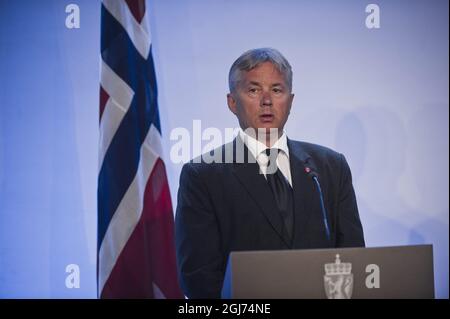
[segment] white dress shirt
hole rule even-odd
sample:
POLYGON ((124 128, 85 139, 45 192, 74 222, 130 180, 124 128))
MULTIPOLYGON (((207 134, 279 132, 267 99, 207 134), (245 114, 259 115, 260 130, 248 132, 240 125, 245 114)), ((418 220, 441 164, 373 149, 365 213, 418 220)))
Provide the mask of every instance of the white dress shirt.
MULTIPOLYGON (((253 137, 244 132, 241 128, 238 134, 256 160, 260 168, 260 172, 266 177, 267 166, 269 159, 265 152, 268 147, 253 137)), ((271 148, 276 148, 280 151, 277 157, 277 166, 281 171, 284 176, 289 183, 292 188, 292 182, 290 166, 289 155, 289 150, 287 144, 287 135, 283 132, 282 136, 273 144, 271 148)))

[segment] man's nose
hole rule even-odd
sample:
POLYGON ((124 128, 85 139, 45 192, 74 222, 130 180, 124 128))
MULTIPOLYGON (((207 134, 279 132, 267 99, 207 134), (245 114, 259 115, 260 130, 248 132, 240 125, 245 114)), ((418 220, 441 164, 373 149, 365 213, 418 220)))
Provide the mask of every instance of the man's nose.
POLYGON ((270 92, 263 92, 261 99, 261 105, 262 107, 267 106, 272 106, 272 101, 271 97, 270 92))

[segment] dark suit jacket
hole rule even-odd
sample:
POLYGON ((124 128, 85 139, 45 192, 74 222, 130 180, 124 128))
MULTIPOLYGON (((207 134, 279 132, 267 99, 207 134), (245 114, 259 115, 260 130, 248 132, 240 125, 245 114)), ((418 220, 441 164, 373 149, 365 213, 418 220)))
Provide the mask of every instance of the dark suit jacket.
POLYGON ((205 159, 198 163, 191 162, 184 165, 181 173, 176 216, 176 238, 177 260, 180 280, 183 291, 190 298, 219 298, 229 253, 235 251, 298 249, 365 246, 365 244, 349 167, 343 155, 327 148, 309 143, 288 140, 289 155, 294 199, 294 230, 293 239, 290 244, 283 236, 282 221, 269 186, 264 176, 259 173, 259 167, 239 137, 232 142, 212 151, 209 155, 225 160, 230 149, 234 151, 231 163, 205 163, 205 159), (323 194, 331 233, 331 240, 327 239, 321 210, 319 193, 311 177, 305 173, 305 166, 310 167, 318 173, 323 194), (244 149, 244 159, 236 157, 236 149, 244 149))

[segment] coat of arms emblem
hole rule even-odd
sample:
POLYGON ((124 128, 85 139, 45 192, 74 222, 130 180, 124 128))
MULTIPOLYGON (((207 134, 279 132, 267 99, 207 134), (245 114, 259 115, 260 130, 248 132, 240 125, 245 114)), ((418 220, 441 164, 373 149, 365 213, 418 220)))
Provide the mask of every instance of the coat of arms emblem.
POLYGON ((324 284, 326 295, 328 299, 350 299, 352 294, 353 288, 353 274, 351 273, 352 263, 342 263, 340 259, 340 255, 336 253, 335 263, 328 263, 324 265, 325 271, 324 280, 324 284))

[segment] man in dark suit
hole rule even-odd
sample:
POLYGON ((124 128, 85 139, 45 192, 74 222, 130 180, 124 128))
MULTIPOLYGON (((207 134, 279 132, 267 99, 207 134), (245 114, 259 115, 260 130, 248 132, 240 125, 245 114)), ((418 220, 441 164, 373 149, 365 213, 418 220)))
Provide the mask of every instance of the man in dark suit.
POLYGON ((291 65, 277 50, 264 48, 247 51, 236 60, 230 69, 229 78, 230 92, 227 96, 228 108, 237 116, 241 129, 234 141, 184 165, 181 173, 176 216, 176 237, 177 259, 181 285, 188 298, 220 298, 228 254, 233 251, 297 249, 364 246, 364 239, 349 167, 343 155, 322 146, 289 140, 283 130, 293 102, 291 65))

